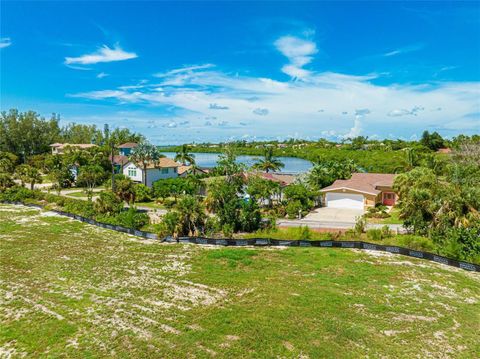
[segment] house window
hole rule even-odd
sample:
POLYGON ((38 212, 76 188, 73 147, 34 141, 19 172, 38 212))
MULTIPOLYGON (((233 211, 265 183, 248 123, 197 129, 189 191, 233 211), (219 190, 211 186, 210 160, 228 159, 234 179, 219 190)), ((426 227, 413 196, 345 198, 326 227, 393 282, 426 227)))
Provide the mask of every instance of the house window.
POLYGON ((136 175, 136 169, 128 169, 128 176, 131 177, 136 177, 137 173, 136 175))
POLYGON ((177 173, 178 172, 176 166, 174 169, 174 173, 177 173))
POLYGON ((161 171, 162 174, 168 174, 169 170, 168 172, 168 168, 162 168, 161 171))

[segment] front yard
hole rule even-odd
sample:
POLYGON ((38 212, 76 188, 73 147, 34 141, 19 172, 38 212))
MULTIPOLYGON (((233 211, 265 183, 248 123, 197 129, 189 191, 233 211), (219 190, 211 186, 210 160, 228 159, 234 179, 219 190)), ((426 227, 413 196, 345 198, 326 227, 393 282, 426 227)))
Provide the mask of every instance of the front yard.
POLYGON ((0 339, 0 356, 41 357, 199 357, 203 358, 262 357, 314 358, 325 357, 347 358, 356 357, 475 357, 480 351, 480 275, 434 263, 382 253, 351 250, 308 248, 229 248, 159 243, 105 230, 46 212, 18 206, 0 205, 1 280, 0 339))

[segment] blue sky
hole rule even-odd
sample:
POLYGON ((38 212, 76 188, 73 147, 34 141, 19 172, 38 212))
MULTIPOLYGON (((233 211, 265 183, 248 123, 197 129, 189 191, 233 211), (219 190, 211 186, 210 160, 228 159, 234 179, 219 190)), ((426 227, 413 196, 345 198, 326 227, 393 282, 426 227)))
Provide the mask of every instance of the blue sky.
POLYGON ((127 127, 145 134, 153 143, 164 144, 241 139, 283 139, 291 137, 340 139, 355 136, 416 138, 425 128, 449 137, 461 133, 480 133, 480 2, 296 2, 112 2, 16 2, 2 1, 1 6, 0 54, 1 58, 1 109, 34 110, 47 117, 54 112, 61 115, 62 121, 127 127))

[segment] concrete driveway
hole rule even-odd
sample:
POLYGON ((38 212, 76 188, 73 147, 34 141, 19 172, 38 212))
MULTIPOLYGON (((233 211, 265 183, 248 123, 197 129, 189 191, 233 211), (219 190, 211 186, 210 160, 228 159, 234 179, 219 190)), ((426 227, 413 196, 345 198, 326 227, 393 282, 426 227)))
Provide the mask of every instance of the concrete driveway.
POLYGON ((329 223, 337 223, 335 222, 344 223, 355 223, 357 218, 362 215, 365 211, 357 209, 349 209, 335 208, 321 207, 323 208, 318 208, 308 214, 304 219, 306 221, 311 221, 329 223))

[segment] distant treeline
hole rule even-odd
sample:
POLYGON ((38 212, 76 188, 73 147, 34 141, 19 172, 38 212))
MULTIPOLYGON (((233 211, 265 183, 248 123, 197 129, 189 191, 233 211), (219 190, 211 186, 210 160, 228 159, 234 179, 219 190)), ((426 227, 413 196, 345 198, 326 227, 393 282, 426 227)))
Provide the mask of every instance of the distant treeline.
POLYGON ((46 153, 50 151, 50 145, 56 142, 65 143, 93 143, 101 146, 105 144, 107 137, 116 144, 127 142, 140 142, 144 137, 127 129, 119 129, 117 128, 110 132, 93 125, 71 123, 64 126, 59 126, 60 117, 54 113, 49 120, 42 117, 37 113, 33 111, 21 112, 12 108, 11 111, 0 113, 0 152, 9 152, 14 154, 23 162, 30 156, 46 153))

